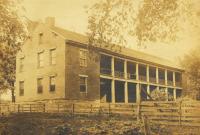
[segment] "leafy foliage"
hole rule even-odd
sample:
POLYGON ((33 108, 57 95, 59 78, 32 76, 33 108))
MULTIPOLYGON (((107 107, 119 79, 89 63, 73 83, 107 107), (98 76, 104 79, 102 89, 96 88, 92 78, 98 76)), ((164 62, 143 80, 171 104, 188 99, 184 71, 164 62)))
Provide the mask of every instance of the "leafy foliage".
MULTIPOLYGON (((112 119, 109 119, 105 117, 96 116, 92 116, 88 117, 89 116, 76 117, 72 118, 71 116, 62 115, 53 113, 54 114, 45 113, 47 114, 41 113, 31 113, 33 114, 25 113, 19 114, 14 114, 7 117, 1 117, 0 122, 0 133, 3 135, 22 135, 26 134, 31 135, 38 135, 42 134, 47 135, 78 135, 76 134, 86 135, 90 134, 95 135, 107 135, 107 134, 111 135, 115 134, 130 135, 144 135, 144 130, 143 123, 137 123, 133 120, 131 115, 128 119, 124 119, 121 115, 116 117, 112 119)), ((163 125, 153 122, 149 122, 150 132, 151 135, 164 135, 181 134, 185 133, 186 134, 198 134, 200 128, 197 126, 194 127, 190 126, 171 126, 163 125)))
POLYGON ((185 55, 184 59, 181 61, 182 65, 185 69, 185 74, 186 74, 185 76, 187 81, 187 85, 186 87, 188 91, 187 91, 190 96, 192 93, 194 97, 195 95, 197 99, 200 99, 200 67, 199 69, 200 63, 200 47, 195 48, 197 49, 191 51, 189 54, 185 55))
POLYGON ((25 24, 21 16, 20 15, 21 8, 19 4, 20 0, 1 0, 0 3, 0 91, 9 89, 13 90, 14 88, 15 74, 15 58, 16 54, 20 49, 22 43, 26 37, 26 33, 25 24))
POLYGON ((119 49, 115 44, 120 44, 124 45, 126 44, 126 40, 124 38, 124 33, 127 33, 126 28, 130 26, 133 22, 132 22, 134 19, 132 15, 134 12, 133 5, 132 1, 126 0, 107 0, 105 1, 101 1, 98 3, 96 3, 90 8, 89 13, 90 14, 88 22, 89 22, 89 27, 88 25, 89 33, 88 31, 90 45, 91 44, 92 44, 96 46, 114 49, 116 50, 119 49), (114 43, 110 46, 106 43, 114 43))
POLYGON ((143 6, 139 9, 139 12, 137 16, 137 21, 136 32, 135 34, 140 42, 149 40, 151 41, 164 40, 171 39, 175 39, 176 33, 178 27, 177 18, 176 18, 178 15, 178 5, 177 0, 159 0, 161 1, 153 0, 144 0, 143 6))
POLYGON ((150 95, 151 96, 153 100, 158 101, 166 101, 168 98, 168 96, 166 92, 165 93, 165 89, 159 90, 160 89, 156 89, 152 91, 150 95))
POLYGON ((133 0, 101 0, 93 5, 88 11, 89 15, 89 19, 88 32, 90 44, 95 46, 104 47, 112 49, 116 47, 115 44, 120 44, 118 45, 126 46, 127 42, 130 38, 136 38, 138 45, 142 45, 146 42, 166 42, 175 41, 178 37, 178 33, 181 28, 180 23, 184 23, 181 21, 187 17, 191 16, 191 12, 190 10, 192 4, 187 0, 139 0, 141 1, 133 0), (112 44, 110 46, 107 44, 112 44))
POLYGON ((150 96, 151 96, 153 100, 158 101, 165 101, 170 100, 168 101, 173 101, 174 99, 173 95, 170 95, 168 92, 167 94, 164 88, 162 89, 156 89, 151 92, 150 96))

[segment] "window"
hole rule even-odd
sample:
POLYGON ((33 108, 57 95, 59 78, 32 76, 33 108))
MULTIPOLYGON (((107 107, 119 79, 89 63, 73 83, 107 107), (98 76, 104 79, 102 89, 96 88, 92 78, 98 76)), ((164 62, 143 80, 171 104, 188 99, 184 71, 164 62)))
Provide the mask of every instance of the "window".
POLYGON ((159 83, 160 84, 164 85, 165 83, 165 70, 163 69, 158 69, 159 83))
POLYGON ((56 86, 55 83, 55 76, 51 76, 50 78, 50 82, 49 91, 51 92, 55 91, 56 86))
POLYGON ((39 33, 39 44, 42 44, 43 42, 43 33, 39 33))
POLYGON ((176 89, 176 98, 180 98, 182 94, 182 90, 180 89, 176 89))
POLYGON ((169 81, 173 81, 173 72, 169 71, 167 71, 167 80, 169 81))
POLYGON ((176 86, 180 86, 179 87, 183 84, 181 84, 182 82, 182 78, 181 73, 176 72, 175 74, 175 78, 176 86))
POLYGON ((87 91, 87 76, 80 76, 79 83, 80 81, 80 92, 82 93, 86 93, 87 91))
POLYGON ((172 88, 168 88, 168 101, 173 101, 174 99, 174 89, 172 88))
POLYGON ((147 81, 147 66, 145 65, 139 64, 139 68, 138 66, 139 70, 139 80, 146 81, 147 81))
POLYGON ((24 81, 20 81, 19 84, 19 95, 22 96, 24 95, 24 81))
POLYGON ((43 93, 43 87, 42 82, 43 78, 38 78, 37 81, 37 93, 43 93))
POLYGON ((23 72, 24 70, 24 57, 22 58, 20 58, 19 62, 20 66, 19 67, 19 72, 23 72))
POLYGON ((56 63, 56 49, 51 49, 50 52, 50 65, 55 65, 56 63))
POLYGON ((43 57, 44 53, 45 52, 41 52, 39 53, 38 54, 38 67, 43 67, 44 65, 44 55, 43 57))
POLYGON ((85 67, 87 67, 87 50, 85 50, 81 49, 80 52, 79 56, 80 54, 79 58, 80 56, 80 66, 85 67))

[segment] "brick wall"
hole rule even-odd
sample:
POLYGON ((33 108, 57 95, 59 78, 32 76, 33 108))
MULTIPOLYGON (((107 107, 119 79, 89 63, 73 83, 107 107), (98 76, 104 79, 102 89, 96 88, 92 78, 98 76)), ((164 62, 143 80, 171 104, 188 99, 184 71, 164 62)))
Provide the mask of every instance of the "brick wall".
POLYGON ((66 93, 67 99, 76 100, 100 100, 100 63, 98 58, 100 54, 96 53, 92 54, 92 57, 90 52, 87 58, 87 67, 82 67, 80 66, 79 57, 79 53, 80 47, 75 46, 73 45, 68 45, 70 44, 66 45, 66 93), (88 76, 87 81, 87 93, 80 93, 79 79, 79 75, 86 75, 88 76), (96 60, 94 59, 92 58, 96 58, 96 60))
POLYGON ((28 39, 22 48, 22 51, 18 52, 17 59, 16 64, 17 62, 16 71, 16 80, 15 84, 16 88, 15 95, 16 93, 16 100, 17 102, 21 101, 25 101, 36 100, 45 99, 64 98, 65 96, 65 63, 65 39, 60 36, 54 34, 49 28, 49 27, 44 24, 40 24, 33 32, 31 35, 30 39, 28 39), (50 92, 49 89, 49 77, 53 75, 56 75, 56 88, 55 92, 50 92), (40 68, 38 68, 38 64, 37 57, 38 52, 44 52, 44 67, 40 68), (50 65, 50 50, 52 49, 56 49, 56 65, 50 65), (37 90, 37 78, 43 78, 43 93, 38 95, 37 90), (19 96, 19 81, 24 81, 24 96, 19 96), (24 70, 21 72, 19 72, 19 59, 24 56, 24 70), (43 33, 43 37, 42 42, 43 43, 39 44, 39 33, 43 33))

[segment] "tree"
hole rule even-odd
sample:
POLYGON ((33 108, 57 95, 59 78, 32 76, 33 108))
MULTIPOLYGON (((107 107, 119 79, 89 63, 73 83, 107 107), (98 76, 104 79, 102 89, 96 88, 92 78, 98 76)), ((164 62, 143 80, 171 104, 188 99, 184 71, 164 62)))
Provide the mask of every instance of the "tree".
POLYGON ((183 20, 191 20, 194 16, 192 10, 191 12, 192 7, 192 3, 187 0, 139 0, 141 1, 135 0, 101 0, 90 7, 88 11, 89 17, 88 24, 89 22, 88 29, 89 42, 91 46, 92 45, 102 47, 107 47, 111 49, 115 48, 117 43, 117 45, 126 46, 129 38, 134 38, 137 42, 138 45, 143 45, 147 42, 168 42, 175 41, 178 37, 178 32, 180 31, 183 20))
POLYGON ((185 56, 181 61, 181 63, 185 70, 186 83, 186 87, 185 85, 187 91, 186 92, 187 95, 190 95, 197 99, 200 99, 200 47, 195 48, 194 50, 190 51, 190 53, 186 55, 185 56))
POLYGON ((19 12, 21 9, 19 0, 1 0, 0 3, 0 92, 4 92, 6 90, 11 90, 12 92, 12 100, 14 100, 14 89, 15 75, 16 53, 19 51, 22 44, 25 39, 27 34, 25 24, 23 19, 20 15, 19 12))
POLYGON ((174 97, 168 93, 167 94, 164 88, 162 89, 154 89, 150 94, 151 98, 155 101, 168 101, 166 100, 173 101, 174 99, 174 97))

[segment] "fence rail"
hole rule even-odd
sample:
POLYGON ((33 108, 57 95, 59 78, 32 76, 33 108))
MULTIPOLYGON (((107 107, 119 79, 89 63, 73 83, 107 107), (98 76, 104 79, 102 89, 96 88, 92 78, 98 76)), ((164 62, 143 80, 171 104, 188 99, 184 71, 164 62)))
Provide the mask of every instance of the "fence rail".
POLYGON ((36 112, 59 113, 68 113, 73 115, 78 114, 88 114, 86 115, 95 114, 103 114, 107 115, 116 114, 130 116, 136 118, 140 117, 144 115, 150 120, 157 123, 172 125, 181 125, 200 126, 200 102, 177 102, 173 101, 163 102, 143 102, 139 104, 128 104, 120 103, 122 104, 116 103, 118 104, 106 103, 76 103, 70 102, 72 103, 65 101, 67 102, 49 103, 38 103, 16 104, 12 104, 14 103, 6 104, 0 104, 0 113, 2 114, 15 113, 19 113, 36 112))

